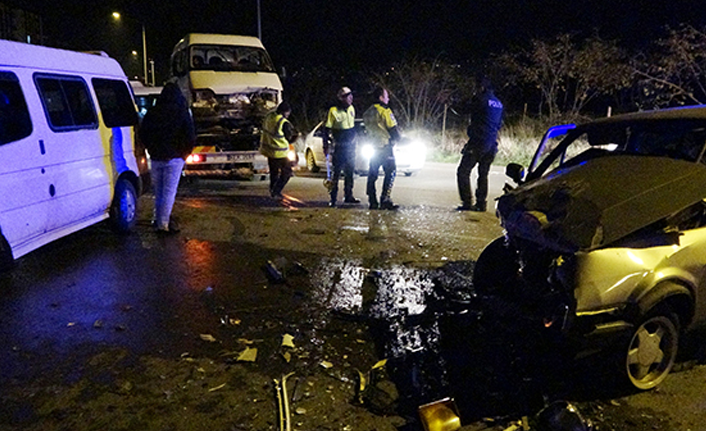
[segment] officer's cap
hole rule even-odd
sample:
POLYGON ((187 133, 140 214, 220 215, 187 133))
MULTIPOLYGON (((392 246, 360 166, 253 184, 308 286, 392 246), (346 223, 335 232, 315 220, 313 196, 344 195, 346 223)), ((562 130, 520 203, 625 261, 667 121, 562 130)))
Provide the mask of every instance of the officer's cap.
POLYGON ((340 99, 342 99, 346 97, 350 94, 352 93, 351 89, 345 86, 338 90, 337 97, 340 99))

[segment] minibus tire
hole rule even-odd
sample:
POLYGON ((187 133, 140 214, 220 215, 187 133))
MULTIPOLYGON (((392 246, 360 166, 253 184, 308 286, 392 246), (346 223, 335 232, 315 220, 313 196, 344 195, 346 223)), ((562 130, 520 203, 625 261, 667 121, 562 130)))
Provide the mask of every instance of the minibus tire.
POLYGON ((121 177, 116 184, 114 198, 111 206, 110 215, 111 223, 114 229, 120 233, 127 233, 133 228, 136 223, 137 217, 137 195, 134 187, 131 182, 121 177))
POLYGON ((0 233, 0 272, 8 271, 13 268, 14 264, 14 260, 11 248, 8 242, 4 236, 0 233))

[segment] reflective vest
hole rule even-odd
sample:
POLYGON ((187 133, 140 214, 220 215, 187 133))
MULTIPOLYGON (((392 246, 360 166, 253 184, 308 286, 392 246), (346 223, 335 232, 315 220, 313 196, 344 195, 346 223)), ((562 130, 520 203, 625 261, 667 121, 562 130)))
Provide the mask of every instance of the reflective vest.
POLYGON ((369 137, 378 145, 383 146, 389 144, 391 136, 389 130, 398 125, 391 109, 386 105, 376 103, 367 109, 362 117, 369 137))
POLYGON ((260 151, 265 157, 278 159, 287 158, 287 154, 289 150, 289 143, 283 133, 283 126, 288 120, 281 114, 274 112, 270 112, 265 118, 263 122, 260 144, 260 151))
POLYGON ((343 110, 337 106, 332 106, 329 110, 326 122, 324 127, 334 130, 343 130, 352 129, 355 125, 355 109, 352 104, 343 110))

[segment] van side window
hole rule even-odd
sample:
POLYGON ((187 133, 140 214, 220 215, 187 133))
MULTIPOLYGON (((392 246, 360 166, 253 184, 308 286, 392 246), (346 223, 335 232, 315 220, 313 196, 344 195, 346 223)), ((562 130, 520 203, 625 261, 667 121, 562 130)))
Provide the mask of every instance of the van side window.
POLYGON ((31 120, 24 96, 17 77, 14 73, 0 71, 0 145, 19 140, 30 135, 32 131, 32 125, 31 120))
POLYGON ((120 80, 116 80, 97 78, 93 78, 92 82, 98 101, 105 125, 108 127, 122 127, 135 125, 137 121, 136 109, 126 83, 120 80))
POLYGON ((87 128, 97 128, 97 119, 94 107, 90 97, 86 83, 79 77, 38 74, 35 74, 35 80, 51 129, 57 131, 64 131, 87 128))

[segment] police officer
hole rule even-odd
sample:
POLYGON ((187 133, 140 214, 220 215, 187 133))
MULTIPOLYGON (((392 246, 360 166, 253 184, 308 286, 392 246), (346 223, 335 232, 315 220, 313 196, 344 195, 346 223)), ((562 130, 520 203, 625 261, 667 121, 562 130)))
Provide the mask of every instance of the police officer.
POLYGON ((353 98, 352 91, 347 87, 342 87, 337 94, 338 102, 329 109, 327 118, 324 127, 323 145, 324 153, 328 156, 332 151, 333 159, 333 174, 331 179, 330 198, 329 206, 335 207, 337 202, 338 182, 342 170, 344 175, 344 185, 345 203, 359 203, 360 201, 353 196, 354 175, 356 151, 355 132, 355 110, 352 104, 353 98))
POLYGON ((286 184, 292 176, 292 170, 291 161, 288 159, 289 145, 296 140, 296 132, 288 118, 291 113, 291 108, 289 104, 283 101, 275 110, 267 114, 263 121, 261 138, 260 143, 260 152, 268 158, 268 162, 270 174, 270 196, 279 201, 283 199, 281 192, 286 184))
POLYGON ((497 136, 502 123, 503 105, 494 94, 491 82, 486 78, 481 78, 481 89, 482 93, 479 99, 472 108, 471 117, 471 123, 466 130, 469 139, 462 150, 462 157, 457 170, 457 185, 462 205, 456 208, 460 211, 473 211, 484 212, 487 208, 488 180, 489 170, 497 152, 497 136), (478 167, 478 174, 475 206, 472 202, 470 175, 472 170, 477 163, 478 167))
POLYGON ((393 149, 394 144, 400 140, 400 136, 395 118, 392 111, 388 106, 389 100, 389 93, 384 87, 377 87, 373 94, 377 101, 365 111, 363 118, 367 133, 375 146, 374 154, 370 159, 366 191, 368 196, 370 209, 379 209, 394 210, 399 207, 391 201, 391 192, 396 174, 396 164, 393 149), (384 177, 381 195, 379 203, 376 194, 376 183, 381 165, 384 171, 384 177))

